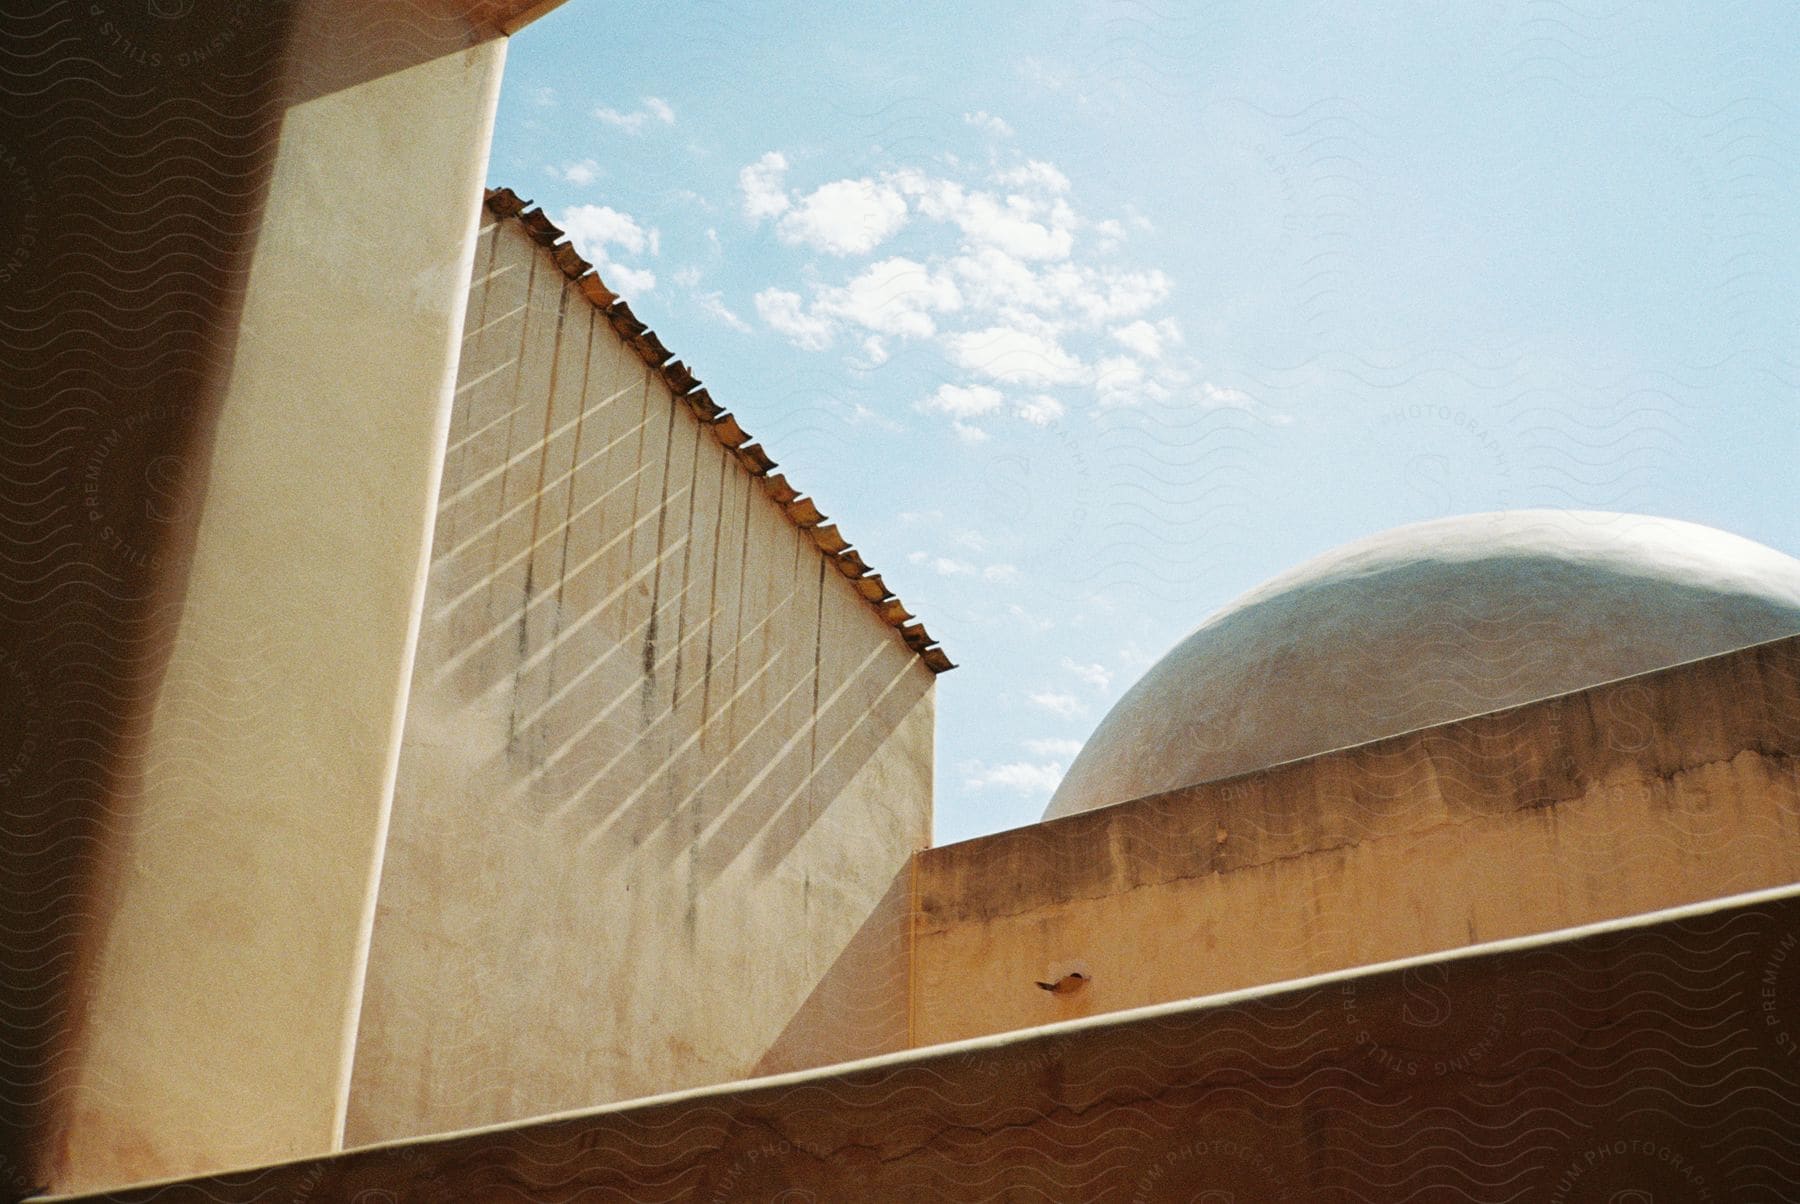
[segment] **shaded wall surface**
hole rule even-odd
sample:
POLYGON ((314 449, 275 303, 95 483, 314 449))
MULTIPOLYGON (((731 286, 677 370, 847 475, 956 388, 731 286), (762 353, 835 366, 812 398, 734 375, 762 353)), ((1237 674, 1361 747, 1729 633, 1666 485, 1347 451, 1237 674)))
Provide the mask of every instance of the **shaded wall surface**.
POLYGON ((906 1042, 903 869, 929 836, 933 674, 670 383, 589 298, 545 225, 489 215, 480 235, 352 1083, 350 1144, 510 1119, 897 1048, 906 1042))
POLYGON ((0 807, 4 807, 1 1189, 112 1183, 334 1149, 341 1135, 349 1052, 411 648, 502 43, 521 5, 399 0, 37 0, 0 5, 0 619, 0 807))
POLYGON ((926 1044, 1252 986, 1615 918, 1800 881, 1800 639, 1796 636, 1484 716, 926 852, 919 857, 913 990, 916 1040, 926 1044), (1062 994, 1038 988, 1074 970, 1088 975, 1080 988, 1062 994))
POLYGON ((305 1199, 397 1204, 455 1201, 977 1201, 1032 1200, 1228 1202, 1454 1200, 1541 1202, 1745 1201, 1789 1198, 1800 1164, 1800 906, 1791 897, 1568 940, 1343 977, 1245 1000, 1196 1003, 882 1060, 879 1064, 638 1106, 105 1197, 123 1204, 305 1199))
POLYGON ((50 1181, 57 1148, 69 1131, 71 1063, 97 938, 108 909, 107 853, 116 847, 144 774, 142 736, 173 630, 195 508, 191 501, 230 363, 228 341, 217 335, 239 309, 281 114, 279 68, 293 6, 271 3, 255 28, 230 23, 231 3, 203 0, 179 27, 146 19, 142 4, 0 3, 0 370, 0 828, 0 1041, 0 1191, 50 1181), (199 63, 188 56, 207 41, 201 30, 230 30, 229 44, 199 63))

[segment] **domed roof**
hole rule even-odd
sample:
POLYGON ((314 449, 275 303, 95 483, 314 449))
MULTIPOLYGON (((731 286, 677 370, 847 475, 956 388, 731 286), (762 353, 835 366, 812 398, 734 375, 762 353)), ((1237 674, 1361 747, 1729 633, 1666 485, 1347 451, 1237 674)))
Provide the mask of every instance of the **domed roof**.
POLYGON ((1800 632, 1800 561, 1732 534, 1691 523, 1637 515, 1543 510, 1478 514, 1410 525, 1343 546, 1276 577, 1219 611, 1176 645, 1125 694, 1100 723, 1051 799, 1045 818, 1067 815, 1575 690, 1800 632))

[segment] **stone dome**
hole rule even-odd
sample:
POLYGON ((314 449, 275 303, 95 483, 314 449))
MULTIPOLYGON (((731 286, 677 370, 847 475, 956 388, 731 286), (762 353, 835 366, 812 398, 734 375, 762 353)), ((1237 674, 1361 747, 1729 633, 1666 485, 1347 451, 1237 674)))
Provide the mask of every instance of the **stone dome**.
POLYGON ((1539 699, 1800 632, 1800 560, 1727 532, 1676 520, 1627 514, 1541 510, 1470 515, 1405 526, 1333 550, 1271 580, 1222 609, 1174 646, 1110 709, 1051 798, 1045 819, 1072 814, 1539 699))

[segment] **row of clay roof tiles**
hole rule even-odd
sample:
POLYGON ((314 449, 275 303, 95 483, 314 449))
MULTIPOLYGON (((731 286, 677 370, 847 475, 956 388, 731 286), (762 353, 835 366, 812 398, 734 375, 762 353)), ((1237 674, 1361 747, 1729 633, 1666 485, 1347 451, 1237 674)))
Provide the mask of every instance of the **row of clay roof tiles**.
POLYGON ((660 374, 678 400, 686 404, 700 421, 758 482, 788 517, 851 584, 883 621, 892 626, 932 672, 941 673, 955 667, 944 651, 907 609, 812 501, 792 487, 760 444, 753 442, 734 416, 719 406, 689 368, 670 353, 653 331, 635 317, 627 303, 610 290, 544 212, 505 187, 487 191, 486 206, 497 218, 518 220, 531 239, 548 249, 555 264, 652 370, 660 374))

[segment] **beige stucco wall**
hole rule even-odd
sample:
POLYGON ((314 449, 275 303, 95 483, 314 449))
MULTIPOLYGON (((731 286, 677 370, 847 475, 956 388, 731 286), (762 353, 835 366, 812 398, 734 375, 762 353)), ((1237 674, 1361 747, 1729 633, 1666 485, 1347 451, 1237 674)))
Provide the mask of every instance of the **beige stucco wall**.
POLYGON ((354 1074, 348 1139, 352 1144, 521 1117, 743 1076, 756 1068, 813 1064, 904 1045, 904 895, 895 884, 928 836, 932 762, 932 675, 664 381, 620 336, 515 220, 487 217, 480 242, 354 1074), (821 1011, 860 1016, 857 1027, 806 1020, 821 1011))
POLYGON ((190 571, 162 620, 173 625, 172 650, 148 729, 137 796, 117 802, 123 837, 102 944, 94 955, 81 1042, 72 1059, 67 1125, 53 1155, 59 1187, 89 1186, 270 1161, 336 1149, 341 1136, 350 1052, 416 623, 504 41, 481 38, 455 14, 349 0, 303 4, 286 62, 287 92, 241 320, 219 337, 234 343, 234 361, 209 453, 190 571))
POLYGON ((1800 636, 1489 715, 931 851, 920 856, 914 990, 916 1041, 926 1044, 1284 980, 1616 918, 1800 880, 1800 636), (1060 995, 1037 988, 1076 968, 1090 976, 1084 987, 1060 995))

